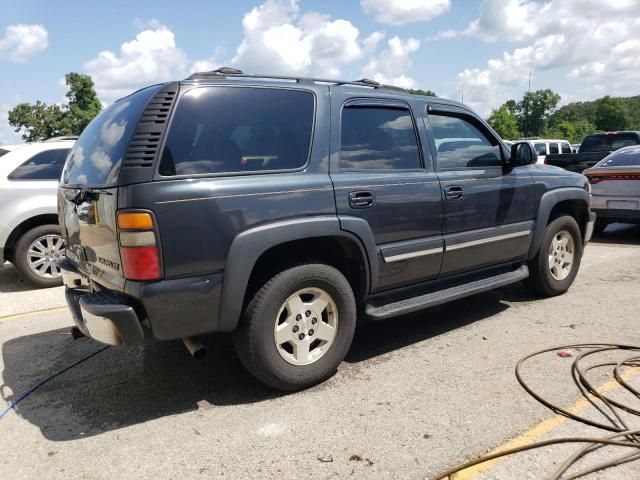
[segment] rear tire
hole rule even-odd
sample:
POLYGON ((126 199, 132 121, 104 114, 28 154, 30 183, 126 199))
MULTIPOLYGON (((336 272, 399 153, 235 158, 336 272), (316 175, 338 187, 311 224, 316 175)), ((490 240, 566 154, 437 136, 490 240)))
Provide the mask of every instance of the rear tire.
POLYGON ((309 263, 296 266, 280 272, 264 284, 249 301, 240 324, 234 333, 234 344, 240 360, 250 373, 262 382, 276 389, 287 391, 298 390, 321 382, 332 376, 350 348, 356 325, 356 304, 350 284, 340 271, 326 264, 309 263))
POLYGON ((529 263, 530 277, 523 282, 532 291, 542 296, 550 297, 565 293, 573 282, 577 274, 583 252, 582 234, 576 221, 572 216, 564 215, 554 219, 547 225, 544 237, 536 256, 529 263))
POLYGON ((61 271, 51 263, 64 254, 64 248, 59 226, 51 224, 36 227, 24 233, 15 244, 13 263, 20 278, 33 286, 42 288, 53 287, 62 285, 61 271), (36 263, 41 260, 41 263, 36 263))

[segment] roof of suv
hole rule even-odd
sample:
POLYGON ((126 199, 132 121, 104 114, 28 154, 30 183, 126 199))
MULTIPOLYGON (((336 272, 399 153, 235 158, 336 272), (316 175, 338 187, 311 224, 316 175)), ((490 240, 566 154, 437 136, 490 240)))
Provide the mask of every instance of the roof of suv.
POLYGON ((284 82, 288 86, 303 88, 310 85, 327 85, 333 88, 345 88, 352 87, 370 90, 381 91, 388 95, 390 94, 396 97, 416 97, 436 99, 438 103, 449 104, 469 108, 459 102, 441 97, 429 97, 412 94, 407 89, 391 85, 386 85, 370 79, 364 79, 353 81, 321 78, 254 74, 246 74, 239 70, 227 67, 223 67, 216 70, 205 72, 197 72, 179 83, 186 84, 210 85, 223 83, 228 84, 237 82, 245 84, 271 86, 282 86, 284 82))

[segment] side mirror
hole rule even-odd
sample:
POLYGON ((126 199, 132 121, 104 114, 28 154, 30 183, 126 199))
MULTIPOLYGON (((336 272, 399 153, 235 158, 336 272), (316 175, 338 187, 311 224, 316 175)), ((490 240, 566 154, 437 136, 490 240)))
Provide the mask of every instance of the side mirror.
POLYGON ((511 157, 507 163, 511 167, 523 166, 537 163, 537 152, 532 142, 523 141, 514 143, 511 147, 511 157))

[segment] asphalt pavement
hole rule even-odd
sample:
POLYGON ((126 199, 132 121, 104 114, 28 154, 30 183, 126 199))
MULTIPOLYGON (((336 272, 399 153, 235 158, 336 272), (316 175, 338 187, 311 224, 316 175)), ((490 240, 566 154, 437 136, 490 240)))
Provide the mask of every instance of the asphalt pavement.
MULTIPOLYGON (((514 364, 526 353, 553 345, 602 342, 640 345, 640 227, 614 225, 588 245, 577 281, 565 296, 539 300, 518 284, 413 315, 360 326, 348 357, 332 380, 303 392, 283 395, 259 384, 239 364, 228 337, 219 334, 206 339, 210 353, 204 361, 193 361, 179 341, 142 347, 108 348, 54 379, 30 395, 0 421, 0 479, 215 478, 219 479, 310 478, 422 479, 516 439, 593 434, 589 428, 562 421, 522 391, 514 376, 514 364)), ((0 267, 0 410, 39 381, 102 348, 88 339, 73 340, 69 334, 70 321, 61 289, 33 291, 17 283, 11 266, 0 267)), ((564 447, 531 453, 462 474, 455 478, 542 479, 574 450, 564 447)), ((549 354, 527 369, 528 378, 542 393, 562 405, 573 405, 578 397, 567 376, 570 359, 549 354)), ((599 474, 592 478, 613 479, 640 478, 640 460, 599 474)))

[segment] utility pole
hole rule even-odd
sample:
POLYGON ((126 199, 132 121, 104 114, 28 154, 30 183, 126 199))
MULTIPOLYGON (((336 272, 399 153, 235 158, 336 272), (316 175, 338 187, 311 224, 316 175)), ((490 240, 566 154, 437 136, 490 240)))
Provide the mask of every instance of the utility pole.
MULTIPOLYGON (((525 133, 525 138, 529 138, 529 107, 530 97, 528 97, 527 101, 525 104, 525 130, 524 135, 525 133)), ((530 69, 529 71, 528 82, 528 92, 530 95, 531 91, 531 79, 532 73, 530 69)))

